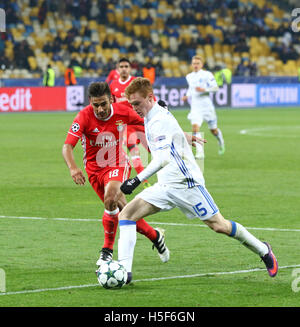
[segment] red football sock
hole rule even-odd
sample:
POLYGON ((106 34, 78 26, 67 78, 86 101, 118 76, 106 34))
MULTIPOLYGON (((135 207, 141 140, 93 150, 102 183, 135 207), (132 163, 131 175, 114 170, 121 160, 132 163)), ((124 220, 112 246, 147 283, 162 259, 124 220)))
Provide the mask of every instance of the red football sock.
POLYGON ((147 223, 144 219, 141 219, 136 222, 136 228, 137 232, 138 232, 144 235, 153 242, 154 241, 157 239, 157 233, 155 229, 147 223))
POLYGON ((102 218, 102 222, 104 229, 104 243, 103 248, 108 248, 112 250, 113 250, 114 243, 118 225, 118 219, 119 209, 114 210, 116 211, 109 212, 105 210, 102 218))
POLYGON ((136 171, 138 174, 145 169, 144 168, 144 167, 141 160, 140 156, 132 156, 132 160, 133 166, 136 171))

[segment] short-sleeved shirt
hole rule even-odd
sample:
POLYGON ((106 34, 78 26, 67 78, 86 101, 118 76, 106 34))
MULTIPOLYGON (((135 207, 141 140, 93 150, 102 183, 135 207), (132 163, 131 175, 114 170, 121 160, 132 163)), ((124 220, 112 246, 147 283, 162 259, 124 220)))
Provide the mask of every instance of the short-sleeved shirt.
POLYGON ((125 132, 128 125, 143 125, 143 119, 136 114, 130 107, 123 104, 115 103, 111 105, 111 114, 107 119, 103 120, 98 119, 95 114, 91 105, 89 105, 77 114, 68 132, 65 142, 67 144, 76 145, 80 138, 84 152, 84 157, 83 157, 85 168, 88 174, 93 174, 108 166, 114 167, 125 166, 128 164, 128 157, 122 147, 124 131, 125 132))
POLYGON ((194 108, 205 109, 205 107, 213 107, 213 105, 208 92, 200 92, 196 90, 196 87, 200 87, 205 89, 213 87, 217 87, 217 83, 212 73, 208 71, 202 69, 197 72, 192 72, 187 75, 186 78, 188 85, 187 96, 191 98, 191 108, 194 109, 194 108))
POLYGON ((135 78, 134 76, 129 76, 127 80, 125 81, 121 81, 121 79, 114 80, 110 85, 110 87, 111 93, 114 99, 114 102, 118 102, 127 101, 127 99, 125 95, 125 90, 132 80, 136 79, 135 78))

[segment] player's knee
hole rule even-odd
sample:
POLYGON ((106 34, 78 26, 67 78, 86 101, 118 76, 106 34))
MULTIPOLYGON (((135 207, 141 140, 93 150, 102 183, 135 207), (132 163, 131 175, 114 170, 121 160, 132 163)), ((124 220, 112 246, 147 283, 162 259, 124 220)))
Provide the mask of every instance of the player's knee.
POLYGON ((211 132, 213 135, 217 135, 218 133, 218 129, 216 128, 212 129, 211 128, 211 132))
POLYGON ((116 200, 114 196, 108 196, 106 197, 105 197, 104 201, 104 205, 105 209, 111 211, 115 210, 118 206, 118 202, 116 200))
POLYGON ((126 215, 126 210, 122 210, 119 214, 118 218, 120 219, 118 220, 128 220, 129 219, 127 213, 126 215))

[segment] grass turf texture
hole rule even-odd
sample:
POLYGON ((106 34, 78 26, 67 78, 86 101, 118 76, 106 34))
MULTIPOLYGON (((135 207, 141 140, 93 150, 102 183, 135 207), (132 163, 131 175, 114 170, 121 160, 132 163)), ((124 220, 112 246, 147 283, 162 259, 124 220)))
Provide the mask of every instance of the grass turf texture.
MULTIPOLYGON (((171 252, 171 260, 166 264, 161 263, 156 252, 151 250, 151 243, 142 236, 138 235, 133 268, 135 284, 113 291, 98 287, 94 271, 99 249, 103 243, 103 228, 100 220, 103 210, 103 205, 88 183, 83 188, 74 184, 62 159, 60 150, 75 113, 39 113, 33 114, 1 114, 1 161, 0 216, 7 216, 0 219, 0 267, 6 272, 6 292, 24 291, 20 294, 0 295, 0 307, 44 306, 163 307, 278 306, 299 306, 299 294, 291 290, 293 268, 280 269, 277 278, 269 278, 260 258, 229 237, 214 233, 197 220, 188 220, 178 209, 146 218, 153 226, 165 228, 167 244, 171 252), (86 287, 30 293, 26 291, 81 285, 86 287), (50 219, 17 219, 8 217, 42 217, 50 219), (222 272, 232 272, 250 270, 234 274, 216 274, 222 272), (72 218, 68 220, 57 220, 53 218, 72 218), (256 267, 263 270, 250 271, 256 267)), ((217 110, 220 125, 226 142, 226 152, 224 156, 217 155, 217 141, 203 124, 203 130, 208 141, 205 147, 205 172, 206 186, 225 217, 239 222, 248 227, 284 229, 300 229, 299 210, 300 154, 299 150, 300 110, 293 108, 274 108, 268 109, 234 110, 217 110)), ((271 243, 280 267, 300 264, 298 247, 299 231, 259 230, 249 230, 260 239, 271 243)), ((190 131, 190 125, 186 118, 187 111, 172 111, 185 131, 190 131)), ((82 150, 79 143, 75 149, 76 162, 82 166, 82 150)), ((114 257, 117 258, 117 234, 114 257)))

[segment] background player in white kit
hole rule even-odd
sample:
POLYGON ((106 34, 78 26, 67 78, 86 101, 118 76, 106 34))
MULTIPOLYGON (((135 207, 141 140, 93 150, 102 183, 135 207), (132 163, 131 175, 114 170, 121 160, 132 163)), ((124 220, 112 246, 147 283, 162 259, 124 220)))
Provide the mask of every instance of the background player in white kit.
MULTIPOLYGON (((221 131, 217 125, 217 117, 215 109, 209 94, 211 92, 215 92, 218 90, 218 86, 212 73, 202 69, 204 62, 202 57, 198 56, 194 56, 191 63, 193 71, 186 76, 188 87, 187 94, 181 100, 186 101, 189 97, 191 100, 191 109, 188 118, 191 121, 193 134, 200 137, 200 128, 204 120, 207 123, 209 128, 213 135, 217 138, 219 146, 219 154, 224 154, 225 150, 225 146, 223 136, 221 131)), ((196 158, 203 156, 203 150, 200 144, 196 152, 196 158)))
MULTIPOLYGON (((140 193, 129 203, 125 206, 119 215, 120 235, 118 246, 118 259, 130 273, 131 272, 136 236, 136 221, 143 217, 156 213, 162 210, 170 210, 177 207, 189 218, 199 218, 217 233, 222 233, 238 240, 248 248, 260 256, 264 262, 270 276, 274 277, 278 270, 278 264, 269 244, 259 240, 238 223, 224 218, 205 187, 205 183, 202 173, 195 160, 192 152, 187 142, 186 136, 173 116, 168 110, 160 106, 154 99, 153 90, 149 80, 144 78, 136 78, 126 89, 126 96, 136 112, 144 119, 145 130, 148 144, 153 158, 148 166, 134 178, 126 181, 121 185, 121 191, 126 194, 130 194, 143 180, 157 173, 158 182, 140 193)), ((169 260, 169 251, 166 246, 164 251, 160 253, 161 259, 169 260)))

